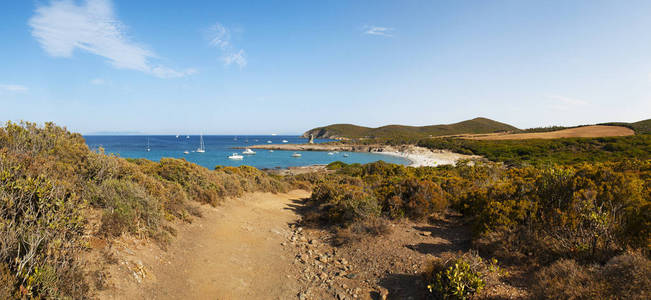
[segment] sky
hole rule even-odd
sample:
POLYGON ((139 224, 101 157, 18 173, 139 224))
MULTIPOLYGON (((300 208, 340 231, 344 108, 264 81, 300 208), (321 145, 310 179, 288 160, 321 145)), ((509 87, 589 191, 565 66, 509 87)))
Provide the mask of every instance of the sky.
POLYGON ((576 125, 615 121, 634 122, 651 117, 651 1, 415 1, 153 1, 101 0, 71 1, 27 0, 0 2, 0 121, 52 121, 73 131, 88 134, 102 132, 164 134, 189 133, 222 134, 299 134, 311 128, 336 123, 349 123, 374 127, 390 124, 426 125, 451 123, 482 116, 523 128, 557 125, 576 125))

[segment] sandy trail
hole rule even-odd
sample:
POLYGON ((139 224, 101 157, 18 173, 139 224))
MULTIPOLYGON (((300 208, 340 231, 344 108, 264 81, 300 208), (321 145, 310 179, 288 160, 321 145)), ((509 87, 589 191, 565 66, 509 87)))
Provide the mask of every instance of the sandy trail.
POLYGON ((147 249, 138 250, 136 254, 149 268, 149 280, 136 287, 129 288, 101 298, 162 299, 282 299, 295 298, 299 290, 295 272, 292 268, 293 256, 282 248, 281 242, 286 241, 290 233, 289 224, 299 219, 290 206, 296 200, 310 196, 308 192, 297 190, 284 194, 256 193, 246 195, 240 199, 229 200, 223 207, 205 209, 202 217, 197 219, 191 224, 180 228, 176 238, 167 252, 146 256, 147 249))

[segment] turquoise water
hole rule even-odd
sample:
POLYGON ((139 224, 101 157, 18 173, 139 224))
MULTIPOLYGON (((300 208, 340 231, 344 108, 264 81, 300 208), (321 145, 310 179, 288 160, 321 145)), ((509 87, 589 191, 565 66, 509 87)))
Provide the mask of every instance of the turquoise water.
MULTIPOLYGON (((189 161, 211 169, 218 165, 233 166, 247 165, 259 168, 281 168, 319 164, 326 164, 336 161, 342 161, 348 163, 367 163, 381 160, 392 163, 409 165, 409 161, 404 158, 374 153, 342 152, 332 155, 319 151, 273 151, 256 149, 257 155, 244 155, 244 160, 231 160, 226 158, 234 152, 241 153, 244 149, 231 149, 235 147, 244 147, 248 145, 265 144, 270 141, 275 144, 281 144, 283 139, 291 143, 306 143, 307 139, 296 136, 236 136, 216 135, 204 136, 206 153, 193 152, 199 147, 199 135, 193 135, 188 138, 184 136, 138 136, 131 135, 127 136, 90 136, 84 136, 89 147, 94 150, 103 147, 106 153, 112 153, 125 158, 144 158, 155 161, 168 157, 175 158, 183 158, 189 161), (291 156, 294 152, 301 153, 301 157, 296 158, 291 156), (146 151, 148 139, 150 151, 146 151), (183 154, 187 150, 190 154, 183 154), (343 156, 348 153, 348 157, 343 156)), ((324 142, 329 140, 318 140, 315 142, 324 142)))

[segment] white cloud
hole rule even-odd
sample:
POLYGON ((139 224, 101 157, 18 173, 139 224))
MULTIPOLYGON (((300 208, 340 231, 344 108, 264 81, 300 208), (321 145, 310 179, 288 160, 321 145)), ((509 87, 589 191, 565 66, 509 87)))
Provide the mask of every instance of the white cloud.
POLYGON ((209 28, 208 32, 209 40, 209 44, 212 46, 220 49, 222 53, 221 59, 227 66, 233 63, 237 64, 241 69, 247 65, 247 61, 244 49, 235 50, 231 42, 231 37, 230 30, 219 23, 217 23, 209 28))
POLYGON ((550 107, 557 110, 568 110, 581 107, 584 107, 590 104, 588 101, 580 99, 570 97, 555 95, 550 95, 546 97, 552 100, 550 107))
POLYGON ((240 52, 235 53, 231 53, 226 55, 222 58, 224 61, 226 65, 231 65, 229 64, 235 63, 242 67, 246 66, 247 62, 243 50, 238 51, 240 52))
POLYGON ((71 58, 75 49, 79 49, 106 58, 114 68, 136 70, 163 78, 180 77, 192 74, 197 71, 191 70, 177 71, 152 63, 156 56, 153 52, 133 42, 126 36, 124 24, 115 16, 111 0, 87 0, 79 5, 70 0, 53 1, 49 4, 37 7, 34 15, 29 21, 29 25, 32 29, 32 35, 50 56, 71 58))
POLYGON ((372 35, 389 37, 393 37, 393 33, 394 29, 393 28, 376 26, 367 25, 363 27, 363 33, 368 35, 372 35))
POLYGON ((28 88, 26 86, 13 84, 0 84, 0 91, 13 92, 27 92, 28 90, 28 88))

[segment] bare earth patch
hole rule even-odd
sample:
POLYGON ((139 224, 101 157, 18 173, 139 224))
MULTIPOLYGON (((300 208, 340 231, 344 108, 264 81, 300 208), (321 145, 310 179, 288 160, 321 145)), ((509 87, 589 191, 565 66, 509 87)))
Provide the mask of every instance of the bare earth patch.
POLYGON ((294 299, 298 292, 298 284, 292 269, 293 253, 287 253, 280 244, 287 239, 290 233, 288 224, 296 221, 297 217, 292 210, 284 209, 294 200, 310 196, 308 192, 296 190, 286 194, 255 193, 247 195, 240 199, 229 200, 222 208, 202 207, 203 217, 197 219, 191 224, 180 224, 177 236, 166 252, 153 244, 134 240, 126 240, 113 246, 113 254, 118 262, 110 267, 111 281, 110 287, 98 295, 104 299, 294 299))

